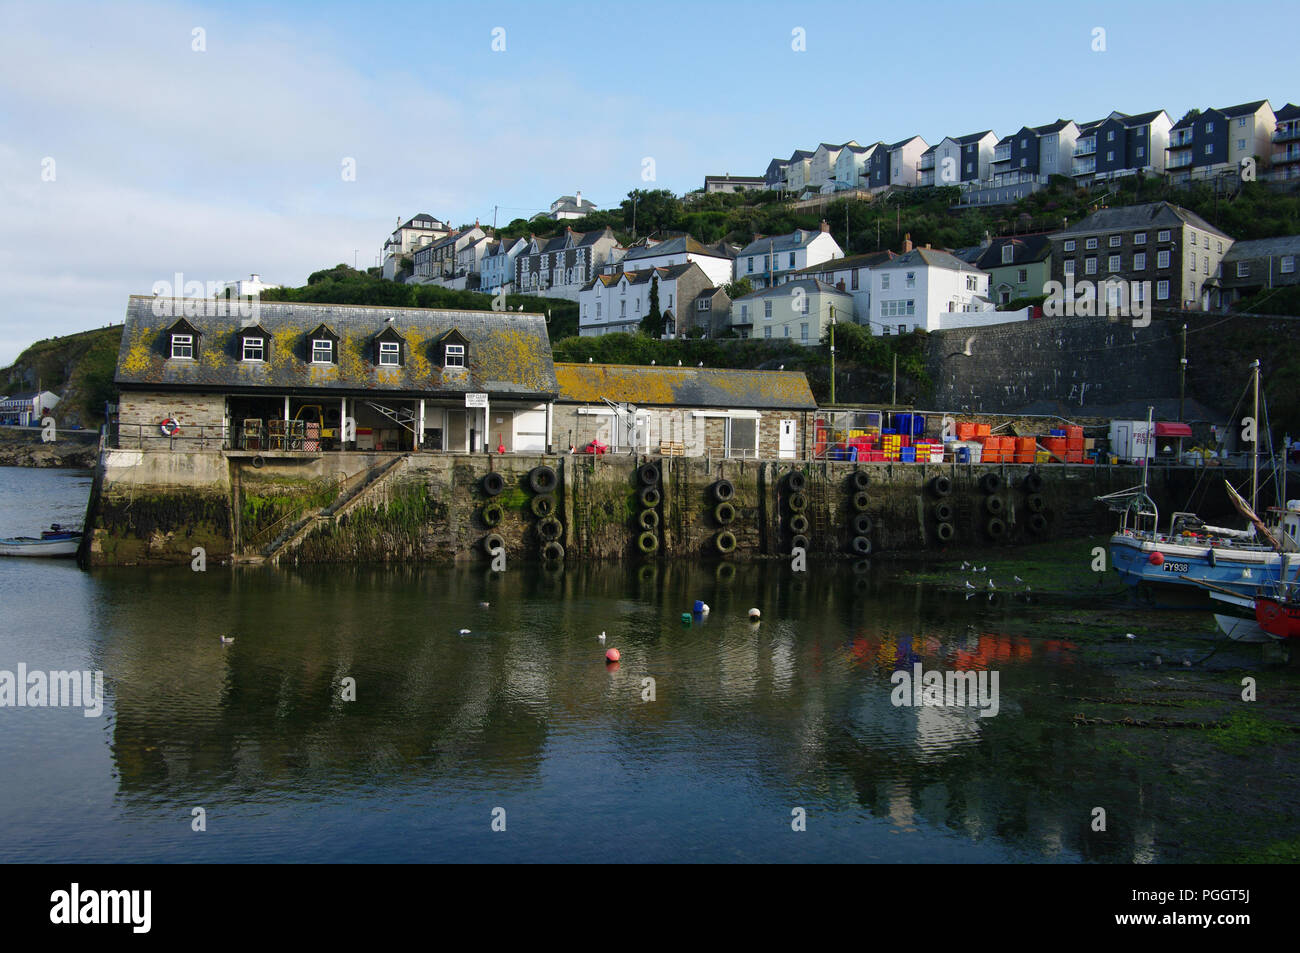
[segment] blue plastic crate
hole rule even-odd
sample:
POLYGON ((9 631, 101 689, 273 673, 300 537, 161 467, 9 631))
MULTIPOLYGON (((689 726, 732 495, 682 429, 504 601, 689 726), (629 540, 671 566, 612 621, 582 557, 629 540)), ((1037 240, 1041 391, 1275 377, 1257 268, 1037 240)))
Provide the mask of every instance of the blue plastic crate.
POLYGON ((1057 437, 1067 437, 1067 432, 1063 429, 1050 429, 1050 436, 1057 437))
POLYGON ((898 430, 894 428, 884 428, 880 431, 882 435, 898 435, 898 430))

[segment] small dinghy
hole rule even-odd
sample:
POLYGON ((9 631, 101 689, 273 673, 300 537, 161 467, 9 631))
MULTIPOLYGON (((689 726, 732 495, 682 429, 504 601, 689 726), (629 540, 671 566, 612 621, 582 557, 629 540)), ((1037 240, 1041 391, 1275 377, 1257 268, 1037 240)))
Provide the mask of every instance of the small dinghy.
POLYGON ((51 526, 49 530, 43 531, 39 538, 27 537, 0 538, 0 555, 12 556, 59 557, 75 556, 80 546, 82 535, 81 531, 65 529, 56 523, 51 526))

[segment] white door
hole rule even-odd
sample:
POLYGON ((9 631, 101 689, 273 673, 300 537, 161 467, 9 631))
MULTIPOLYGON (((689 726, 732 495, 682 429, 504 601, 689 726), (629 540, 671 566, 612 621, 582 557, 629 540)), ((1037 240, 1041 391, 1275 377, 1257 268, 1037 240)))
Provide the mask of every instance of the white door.
POLYGON ((792 419, 784 419, 780 421, 779 438, 779 458, 786 459, 795 457, 795 429, 796 421, 792 419))

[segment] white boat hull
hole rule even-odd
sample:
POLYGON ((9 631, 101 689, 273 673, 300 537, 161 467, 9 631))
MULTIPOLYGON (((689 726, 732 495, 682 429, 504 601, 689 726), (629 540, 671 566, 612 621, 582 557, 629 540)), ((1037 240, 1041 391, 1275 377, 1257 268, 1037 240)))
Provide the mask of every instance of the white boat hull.
POLYGON ((80 538, 50 540, 34 539, 0 539, 0 556, 21 556, 54 558, 75 556, 80 546, 80 538))

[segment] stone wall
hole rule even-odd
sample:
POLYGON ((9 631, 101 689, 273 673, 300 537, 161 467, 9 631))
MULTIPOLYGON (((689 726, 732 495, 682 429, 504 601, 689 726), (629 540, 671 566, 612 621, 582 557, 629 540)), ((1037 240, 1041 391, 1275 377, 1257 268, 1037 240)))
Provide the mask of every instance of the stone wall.
POLYGON ((118 446, 137 448, 198 447, 201 441, 219 448, 222 442, 225 417, 225 395, 217 393, 160 393, 129 391, 121 392, 119 400, 118 446), (167 438, 160 430, 161 421, 171 417, 181 425, 177 437, 167 438))

